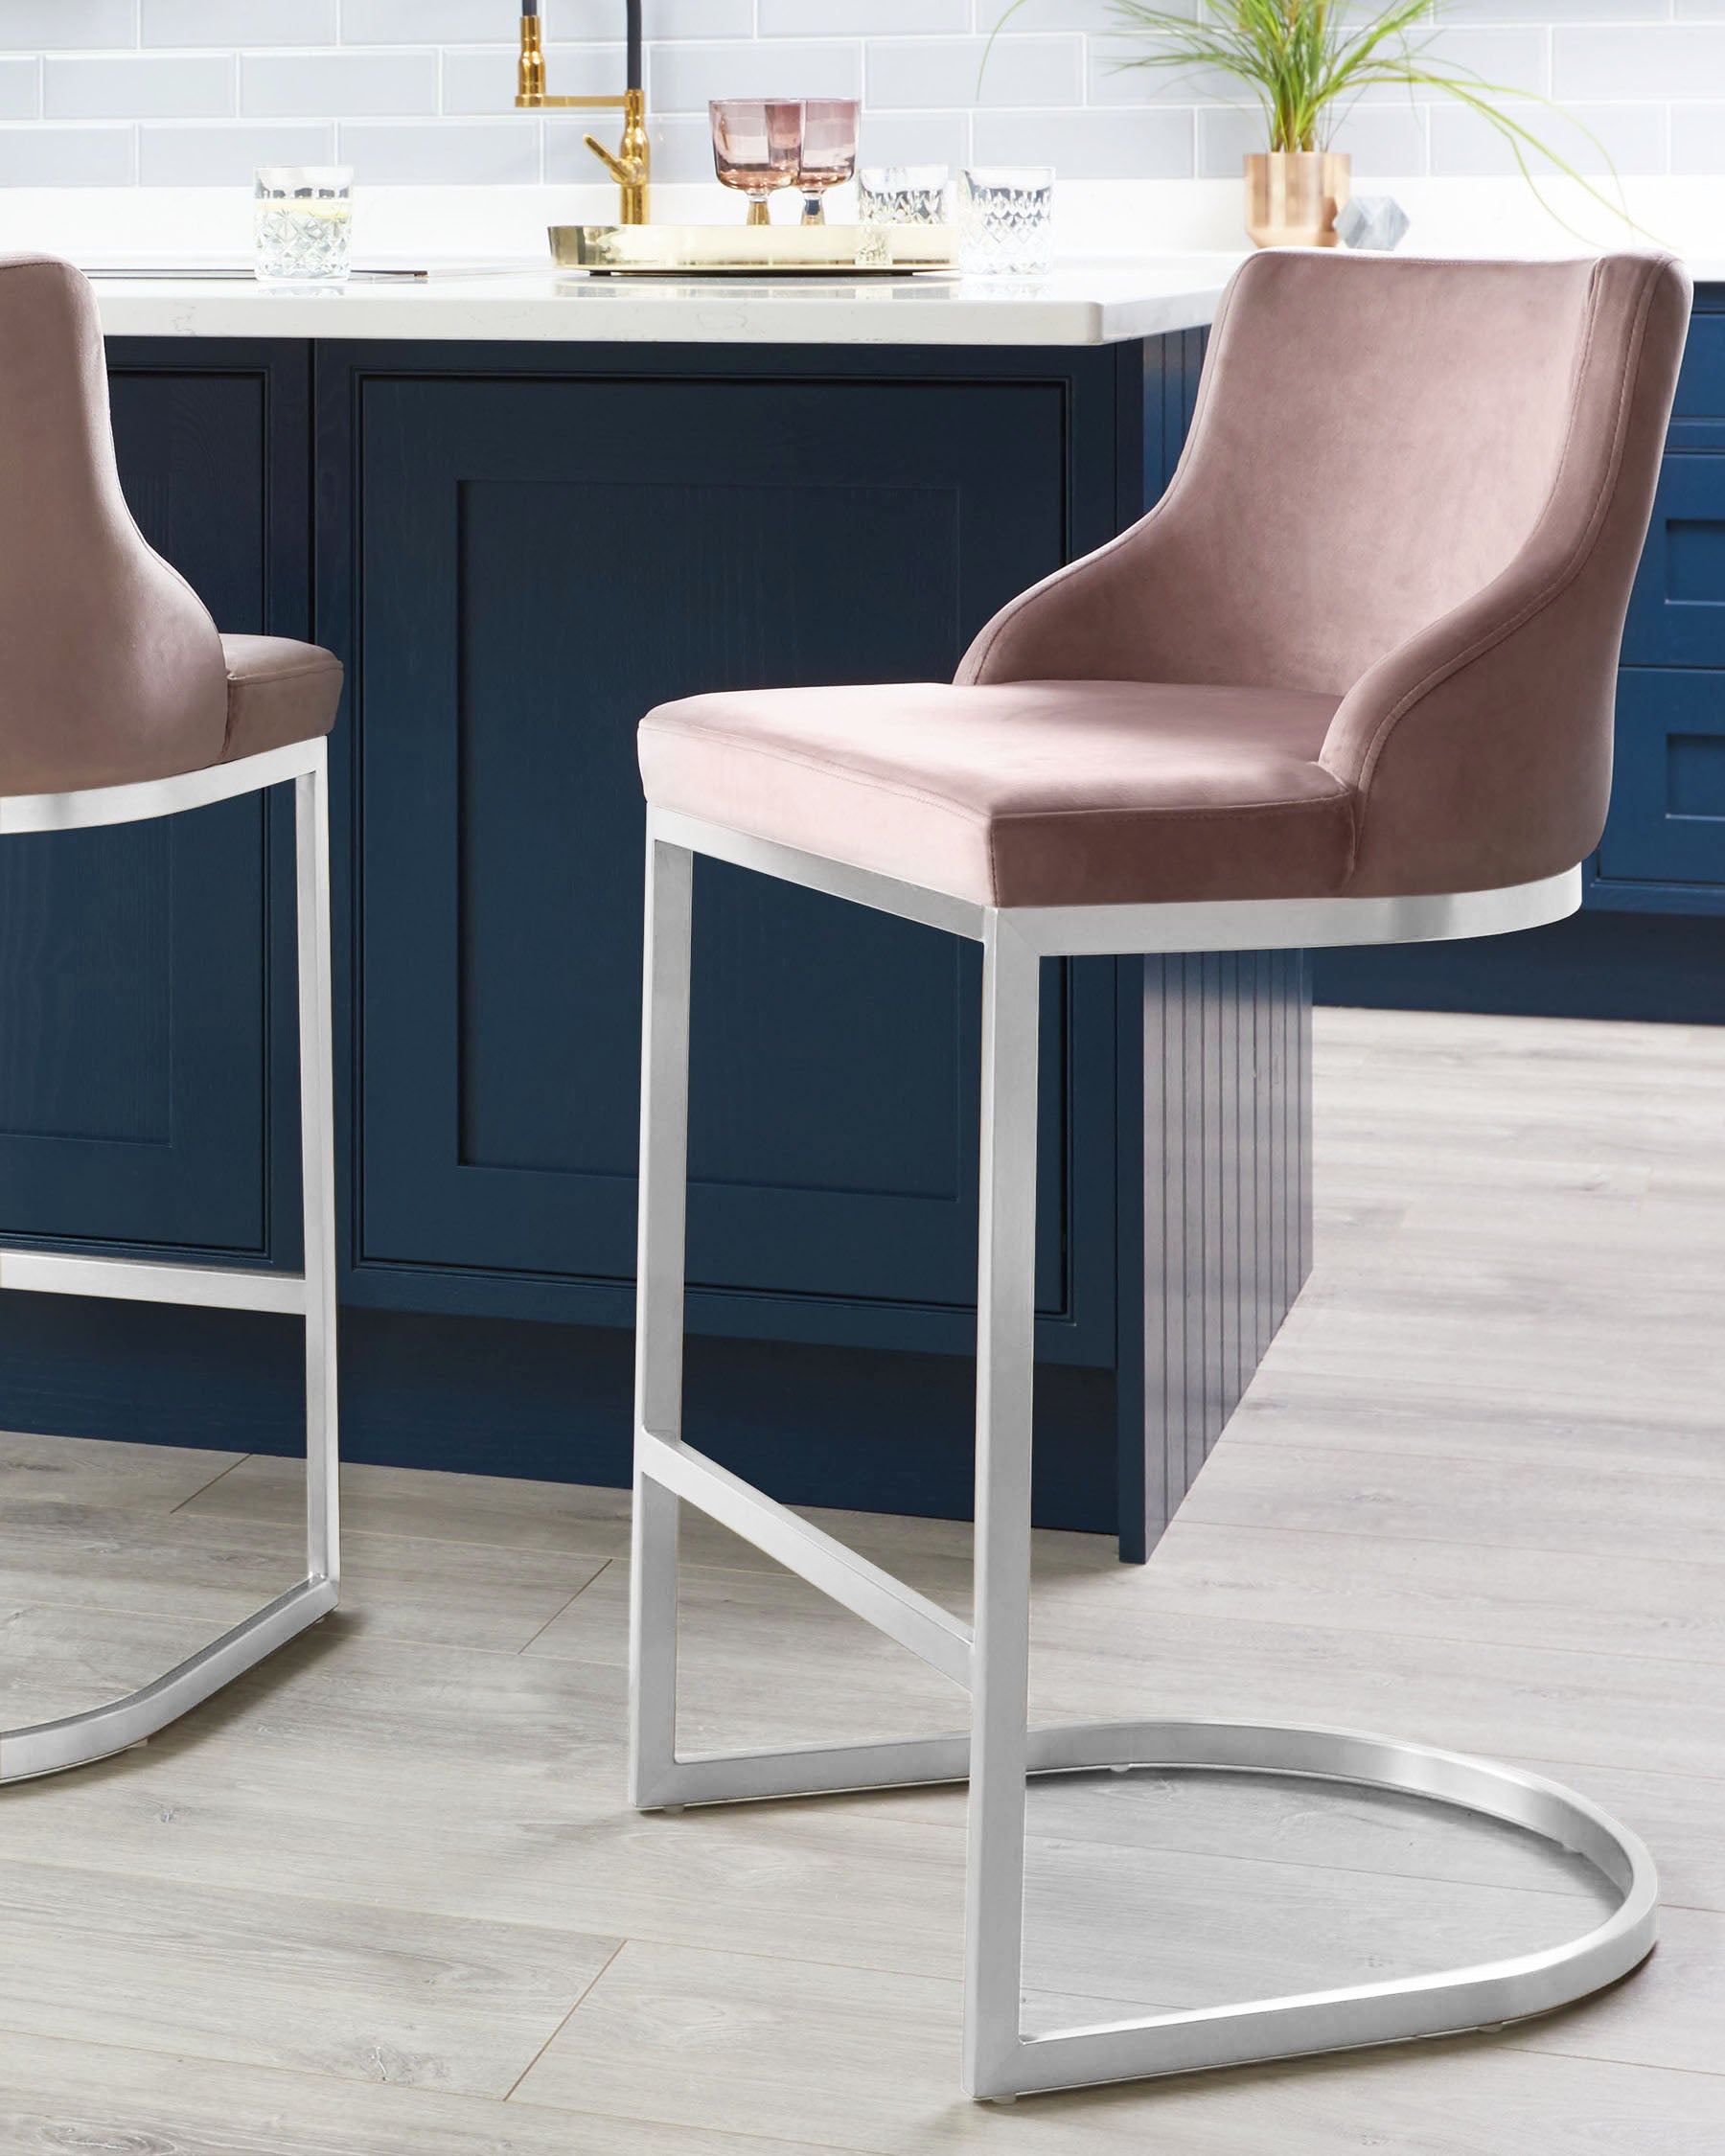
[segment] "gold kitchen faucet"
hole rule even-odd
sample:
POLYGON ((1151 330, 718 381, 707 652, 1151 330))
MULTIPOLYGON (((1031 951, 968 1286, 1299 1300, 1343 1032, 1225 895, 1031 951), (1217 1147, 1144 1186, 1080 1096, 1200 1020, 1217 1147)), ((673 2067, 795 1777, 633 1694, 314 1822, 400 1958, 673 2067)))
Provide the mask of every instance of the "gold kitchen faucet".
POLYGON ((620 109, 624 116, 623 134, 615 153, 588 133, 585 143, 617 181, 620 195, 618 221, 625 226, 649 223, 650 146, 645 124, 645 99, 640 80, 640 0, 628 0, 628 87, 619 95, 552 96, 545 89, 545 67, 537 0, 529 0, 521 16, 517 106, 526 108, 565 109, 620 109))

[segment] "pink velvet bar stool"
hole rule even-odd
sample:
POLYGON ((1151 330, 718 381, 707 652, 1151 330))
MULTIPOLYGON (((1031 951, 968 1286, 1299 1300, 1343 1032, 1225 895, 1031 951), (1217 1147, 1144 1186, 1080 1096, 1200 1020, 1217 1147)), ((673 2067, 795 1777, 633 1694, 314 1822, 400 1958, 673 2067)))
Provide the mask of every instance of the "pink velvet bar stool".
POLYGON ((0 1288, 288 1313, 305 1319, 307 1395, 307 1576, 212 1644, 127 1697, 49 1722, 0 1732, 0 1782, 50 1773, 119 1751, 160 1729, 337 1605, 335 1283, 326 740, 341 695, 342 667, 328 651, 279 637, 221 634, 190 586, 143 539, 122 496, 110 426, 102 333, 90 286, 71 265, 46 257, 0 258, 0 838, 157 818, 284 783, 295 786, 301 1126, 305 1250, 303 1274, 90 1256, 0 1245, 0 1288))
POLYGON ((1619 638, 1649 513, 1689 311, 1684 271, 1655 254, 1532 264, 1423 261, 1288 251, 1258 254, 1234 276, 1218 313, 1188 444, 1165 498, 1131 531, 1010 603, 977 637, 954 682, 702 695, 651 712, 638 737, 649 818, 632 1699, 632 1800, 643 1809, 969 1778, 964 2088, 980 2099, 1430 2035, 1547 2011, 1624 1975, 1653 1945, 1657 1882, 1642 1844, 1584 1798, 1533 1775, 1408 1742, 1332 1729, 1195 1721, 1027 1728, 1038 964, 1048 955, 1283 949, 1496 934, 1571 913, 1607 810, 1619 638), (683 1443, 680 1431, 692 860, 698 852, 977 940, 984 948, 974 1626, 968 1626, 683 1443), (1530 1830, 1589 1860, 1612 1891, 1613 1914, 1566 1946, 1434 1974, 1025 2036, 1020 2019, 1026 1775, 1108 1766, 1254 1770, 1410 1792, 1530 1830), (685 1758, 676 1753, 677 1523, 684 1501, 715 1517, 971 1690, 969 1735, 685 1758))

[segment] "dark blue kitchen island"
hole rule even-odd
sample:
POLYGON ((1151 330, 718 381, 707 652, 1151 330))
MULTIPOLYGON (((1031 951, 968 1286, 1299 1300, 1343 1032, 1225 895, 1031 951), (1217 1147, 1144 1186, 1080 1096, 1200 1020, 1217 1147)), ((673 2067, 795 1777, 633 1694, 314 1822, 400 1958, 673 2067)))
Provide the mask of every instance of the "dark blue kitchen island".
MULTIPOLYGON (((1212 293, 1178 329, 1071 341, 916 341, 908 309, 862 342, 748 338, 298 334, 248 334, 232 294, 218 331, 109 336, 115 428, 133 512, 228 629, 312 638, 341 654, 350 680, 334 745, 345 1449, 350 1459, 616 1483, 628 1479, 642 827, 632 732, 650 704, 709 687, 949 677, 972 634, 1005 598, 1133 521, 1161 490, 1185 431, 1212 293)), ((691 1434, 792 1501, 956 1515, 969 1506, 978 1063, 977 952, 939 934, 703 862, 691 1226, 691 1434)), ((1145 1550, 1249 1379, 1309 1264, 1309 990, 1300 958, 1247 954, 1177 961, 1081 960, 1046 968, 1039 1420, 1050 1523, 1119 1533, 1127 1555, 1145 1550)), ((9 1241, 291 1268, 297 1264, 289 806, 245 800, 152 826, 16 840, 6 849, 0 1074, 0 1210, 9 1241)), ((0 1427, 285 1452, 299 1444, 297 1328, 265 1316, 0 1296, 0 1427)), ((319 329, 376 320, 336 301, 319 329)))

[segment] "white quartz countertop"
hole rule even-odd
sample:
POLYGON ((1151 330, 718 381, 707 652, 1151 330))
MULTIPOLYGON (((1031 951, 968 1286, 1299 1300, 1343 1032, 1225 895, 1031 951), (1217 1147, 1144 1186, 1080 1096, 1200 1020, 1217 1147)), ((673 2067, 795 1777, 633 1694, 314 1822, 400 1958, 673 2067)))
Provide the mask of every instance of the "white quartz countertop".
MULTIPOLYGON (((601 220, 614 213, 615 191, 603 184, 462 189, 362 187, 355 213, 357 262, 430 267, 425 283, 352 285, 331 292, 272 291, 245 279, 104 278, 98 286, 104 327, 114 335, 559 342, 1049 347, 1097 346, 1204 326, 1245 246, 1239 181, 1062 182, 1056 188, 1057 269, 1039 279, 618 280, 555 276, 544 238, 548 224, 601 220)), ((1578 252, 1577 237, 1602 248, 1658 241, 1683 255, 1698 283, 1725 281, 1725 181, 1667 177, 1624 183, 1635 226, 1600 214, 1596 201, 1548 186, 1563 224, 1521 179, 1359 181, 1398 195, 1414 218, 1405 252, 1527 257, 1578 252)), ((0 189, 0 251, 44 249, 95 268, 251 263, 251 203, 244 189, 0 189)), ((736 207, 715 186, 656 188, 655 216, 661 222, 734 221, 736 207)))
POLYGON ((1045 347, 1099 345, 1205 326, 1238 256, 1219 252, 1073 259, 1045 276, 1019 280, 946 276, 671 280, 562 275, 518 264, 436 269, 423 282, 355 282, 327 290, 267 289, 247 279, 97 276, 103 330, 109 335, 573 342, 1045 347))

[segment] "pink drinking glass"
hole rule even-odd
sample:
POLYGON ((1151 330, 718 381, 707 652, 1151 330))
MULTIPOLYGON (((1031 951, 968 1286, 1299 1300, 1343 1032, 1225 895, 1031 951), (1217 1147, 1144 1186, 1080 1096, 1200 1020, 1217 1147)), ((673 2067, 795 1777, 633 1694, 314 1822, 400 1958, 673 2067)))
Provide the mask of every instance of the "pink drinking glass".
POLYGON ((860 107, 858 100, 805 100, 804 103, 800 167, 796 183, 804 197, 803 225, 824 224, 823 195, 828 190, 853 177, 858 154, 860 107))
POLYGON ((770 194, 795 184, 799 173, 804 109, 800 101, 732 100, 712 101, 709 105, 716 172, 721 183, 748 195, 748 225, 767 225, 770 221, 768 205, 770 194))

